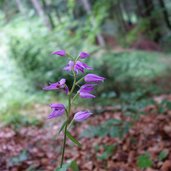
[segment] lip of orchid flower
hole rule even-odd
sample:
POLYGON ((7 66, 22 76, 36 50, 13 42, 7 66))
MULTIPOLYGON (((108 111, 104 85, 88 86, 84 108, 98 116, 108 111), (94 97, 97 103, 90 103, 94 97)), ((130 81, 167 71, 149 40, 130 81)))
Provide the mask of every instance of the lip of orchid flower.
POLYGON ((45 90, 51 90, 64 89, 67 95, 69 91, 69 90, 66 84, 66 79, 62 78, 64 79, 62 79, 59 81, 55 83, 50 84, 49 86, 46 86, 42 89, 45 90))
POLYGON ((59 88, 64 88, 66 84, 64 83, 66 83, 66 79, 62 78, 59 82, 59 88))
POLYGON ((49 114, 48 119, 50 119, 58 117, 63 115, 65 111, 65 106, 63 104, 59 104, 53 103, 54 104, 50 104, 50 106, 52 110, 53 111, 49 114))
POLYGON ((58 50, 60 51, 55 51, 51 53, 54 55, 65 56, 66 55, 66 51, 64 50, 58 50))
POLYGON ((99 83, 104 81, 106 79, 103 77, 99 76, 95 74, 87 74, 84 78, 85 82, 92 82, 99 83))
POLYGON ((81 52, 79 55, 80 58, 83 59, 84 59, 90 56, 89 54, 85 52, 81 52))
POLYGON ((81 122, 89 118, 92 114, 91 112, 87 111, 82 111, 78 112, 75 114, 73 119, 78 122, 81 122))

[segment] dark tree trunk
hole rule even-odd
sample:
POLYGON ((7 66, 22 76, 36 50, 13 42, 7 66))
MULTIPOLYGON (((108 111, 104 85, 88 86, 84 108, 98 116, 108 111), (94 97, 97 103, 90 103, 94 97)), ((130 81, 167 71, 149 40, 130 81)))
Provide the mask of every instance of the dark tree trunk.
POLYGON ((7 24, 9 22, 11 18, 9 12, 9 10, 6 3, 8 2, 4 0, 2 3, 2 10, 4 14, 4 19, 7 24))
POLYGON ((44 23, 44 25, 49 29, 47 30, 52 30, 52 26, 47 15, 46 15, 44 10, 42 6, 41 5, 40 0, 31 0, 34 7, 39 16, 41 17, 44 23))
POLYGON ((119 14, 122 25, 124 33, 125 32, 127 32, 127 27, 126 23, 124 19, 123 13, 124 9, 122 3, 120 2, 119 1, 118 6, 119 14))
POLYGON ((140 3, 143 3, 139 1, 141 0, 135 0, 136 6, 136 13, 138 17, 138 18, 143 16, 142 11, 142 4, 140 3))
POLYGON ((153 0, 143 0, 144 8, 141 10, 145 10, 143 12, 143 17, 147 18, 149 22, 149 29, 147 30, 149 33, 153 33, 154 35, 153 37, 154 41, 158 42, 160 40, 161 36, 158 23, 157 24, 155 16, 153 16, 154 9, 153 0))
MULTIPOLYGON (((97 22, 93 15, 92 16, 91 6, 88 0, 81 0, 84 8, 87 13, 87 14, 91 15, 91 21, 92 27, 96 27, 96 24, 97 22)), ((99 33, 97 36, 97 40, 100 46, 104 47, 105 46, 105 42, 103 36, 99 33)))
POLYGON ((166 8, 165 4, 163 0, 159 0, 160 6, 161 6, 164 18, 165 21, 168 28, 171 30, 171 24, 169 18, 168 12, 166 8))
POLYGON ((57 9, 55 9, 55 13, 56 17, 57 18, 59 23, 61 23, 61 21, 62 23, 60 14, 57 9))
POLYGON ((21 1, 22 0, 14 0, 16 1, 16 5, 20 13, 25 14, 25 10, 21 1))
POLYGON ((55 23, 54 25, 53 19, 49 10, 48 11, 48 7, 45 0, 42 0, 43 8, 45 12, 45 13, 47 16, 49 20, 50 24, 53 30, 55 27, 55 23))

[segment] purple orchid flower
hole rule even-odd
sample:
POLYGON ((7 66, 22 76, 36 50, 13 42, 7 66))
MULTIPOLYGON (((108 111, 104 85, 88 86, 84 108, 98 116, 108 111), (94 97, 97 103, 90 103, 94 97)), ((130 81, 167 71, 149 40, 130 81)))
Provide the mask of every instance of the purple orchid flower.
POLYGON ((85 52, 81 52, 79 55, 80 58, 83 59, 84 59, 90 56, 89 54, 85 52))
POLYGON ((62 56, 65 56, 66 54, 65 50, 58 50, 60 51, 56 51, 51 54, 62 56))
POLYGON ((65 106, 63 104, 59 104, 53 103, 54 104, 50 104, 50 106, 52 110, 53 111, 49 114, 48 119, 49 119, 61 116, 64 114, 65 110, 65 106))
POLYGON ((85 85, 81 86, 80 90, 78 91, 81 98, 94 98, 97 97, 91 94, 89 93, 94 90, 94 88, 95 84, 83 84, 85 85))
POLYGON ((78 122, 81 122, 89 118, 90 116, 91 114, 92 116, 92 113, 88 111, 79 111, 81 112, 77 112, 74 116, 74 120, 78 122))
POLYGON ((80 72, 84 73, 84 69, 90 70, 94 69, 93 68, 89 66, 85 63, 78 61, 77 61, 75 65, 74 69, 76 72, 77 74, 80 70, 80 72))
POLYGON ((66 84, 66 79, 62 78, 64 79, 62 79, 59 81, 55 83, 50 84, 50 85, 43 88, 43 90, 51 90, 64 89, 67 95, 69 91, 69 90, 66 84))
POLYGON ((69 71, 74 70, 78 75, 79 71, 83 73, 84 73, 84 71, 85 69, 90 70, 94 69, 93 68, 82 62, 78 61, 74 62, 75 61, 69 61, 68 65, 64 67, 64 70, 69 71))
POLYGON ((68 62, 67 66, 64 67, 64 70, 68 71, 72 71, 74 68, 74 61, 69 61, 69 64, 68 62))
POLYGON ((85 82, 89 82, 87 83, 92 82, 99 83, 104 81, 106 79, 103 77, 99 76, 95 74, 87 74, 84 78, 85 82))

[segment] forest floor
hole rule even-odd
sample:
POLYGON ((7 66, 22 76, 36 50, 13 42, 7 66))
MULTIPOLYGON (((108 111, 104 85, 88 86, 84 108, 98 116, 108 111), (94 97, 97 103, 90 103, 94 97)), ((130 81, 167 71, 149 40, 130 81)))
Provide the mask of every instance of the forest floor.
MULTIPOLYGON (((65 161, 71 160, 75 160, 79 166, 80 171, 142 171, 140 170, 149 171, 171 171, 171 110, 165 110, 159 114, 158 109, 159 108, 158 104, 165 100, 171 103, 171 95, 162 95, 157 97, 152 97, 156 104, 145 107, 143 112, 144 112, 136 122, 132 122, 133 124, 128 133, 123 136, 123 138, 112 137, 108 134, 104 136, 84 137, 79 136, 90 126, 98 127, 100 125, 111 118, 128 122, 132 120, 129 116, 125 116, 123 112, 118 108, 106 107, 103 111, 98 114, 94 114, 91 118, 81 124, 77 123, 71 130, 72 135, 78 139, 82 145, 81 147, 74 146, 72 142, 68 141, 65 157, 65 161)), ((61 155, 60 155, 63 136, 62 133, 57 138, 56 133, 59 129, 60 123, 55 121, 44 119, 47 115, 48 109, 45 107, 37 105, 35 107, 38 113, 43 113, 43 122, 38 126, 31 126, 16 128, 9 126, 2 127, 0 131, 0 171, 53 171, 60 161, 61 155)))

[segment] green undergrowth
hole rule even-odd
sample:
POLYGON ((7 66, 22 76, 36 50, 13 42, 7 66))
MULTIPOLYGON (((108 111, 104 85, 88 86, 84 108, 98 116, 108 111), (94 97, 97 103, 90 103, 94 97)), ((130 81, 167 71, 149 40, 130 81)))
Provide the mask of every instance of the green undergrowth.
POLYGON ((114 137, 123 138, 124 135, 128 132, 131 125, 131 123, 130 122, 126 122, 116 119, 110 119, 106 121, 105 122, 98 126, 89 126, 89 128, 88 128, 83 132, 82 132, 81 136, 84 137, 90 137, 88 138, 95 137, 102 137, 107 136, 114 137))
POLYGON ((17 112, 15 113, 10 114, 8 113, 2 116, 1 114, 0 120, 3 122, 3 126, 10 126, 14 128, 14 129, 18 129, 24 126, 24 127, 31 126, 42 126, 42 121, 38 119, 35 117, 31 116, 27 116, 23 114, 21 114, 17 112))
POLYGON ((34 95, 30 93, 31 94, 27 93, 26 94, 19 92, 21 93, 16 94, 17 97, 14 96, 14 98, 9 97, 8 99, 4 99, 3 104, 1 104, 0 121, 2 125, 8 125, 13 126, 16 128, 23 126, 27 126, 34 125, 38 126, 41 125, 42 120, 38 119, 36 111, 32 112, 28 112, 33 110, 35 104, 40 104, 45 105, 50 97, 42 95, 43 94, 35 93, 34 95))
POLYGON ((103 75, 106 79, 104 83, 100 87, 100 91, 106 92, 106 91, 110 90, 114 90, 118 93, 121 91, 131 89, 137 89, 137 85, 138 86, 142 84, 146 85, 147 84, 151 84, 152 81, 158 77, 165 77, 170 70, 171 69, 170 65, 171 61, 170 59, 170 55, 166 55, 162 53, 149 52, 141 51, 125 51, 116 53, 112 52, 106 52, 99 57, 94 57, 98 59, 90 58, 89 60, 89 64, 94 67, 97 74, 103 75))

